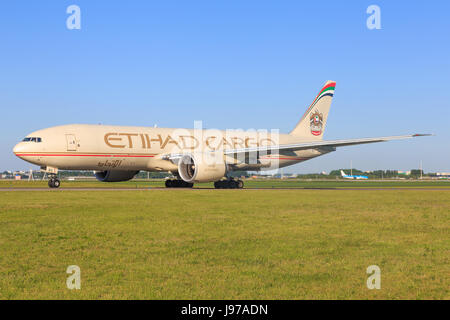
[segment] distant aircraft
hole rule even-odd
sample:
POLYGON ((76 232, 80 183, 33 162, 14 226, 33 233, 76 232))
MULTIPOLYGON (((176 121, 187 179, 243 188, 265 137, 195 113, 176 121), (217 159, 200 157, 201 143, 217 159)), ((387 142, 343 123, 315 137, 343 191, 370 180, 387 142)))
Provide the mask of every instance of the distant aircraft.
MULTIPOLYGON (((137 127, 95 125, 66 125, 40 130, 30 134, 13 148, 14 155, 26 161, 39 166, 50 178, 48 187, 59 188, 60 182, 57 178, 58 170, 93 170, 97 179, 103 182, 130 181, 139 171, 158 172, 171 172, 175 179, 166 180, 166 188, 191 188, 194 183, 214 182, 215 188, 243 188, 243 181, 232 178, 231 171, 253 171, 272 170, 296 164, 335 151, 339 147, 417 137, 420 134, 385 137, 324 141, 323 136, 336 83, 328 80, 293 130, 288 134, 254 131, 225 131, 206 129, 193 129, 137 127)), ((275 117, 273 112, 269 117, 275 117)))
POLYGON ((349 175, 345 174, 345 173, 342 169, 341 172, 341 176, 345 179, 352 179, 356 180, 365 179, 369 179, 368 176, 360 175, 349 175))

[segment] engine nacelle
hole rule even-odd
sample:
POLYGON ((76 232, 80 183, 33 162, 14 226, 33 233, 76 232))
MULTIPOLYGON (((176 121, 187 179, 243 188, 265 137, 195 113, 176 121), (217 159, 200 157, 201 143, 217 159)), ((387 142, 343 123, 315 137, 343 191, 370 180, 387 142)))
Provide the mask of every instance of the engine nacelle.
POLYGON ((96 179, 102 182, 115 182, 128 181, 134 178, 137 173, 139 173, 139 171, 96 171, 95 174, 96 179))
POLYGON ((178 173, 182 179, 186 182, 190 183, 199 182, 214 182, 219 180, 225 176, 226 172, 226 166, 225 162, 222 157, 221 159, 214 159, 215 155, 208 156, 204 154, 187 154, 183 155, 178 164, 178 173))

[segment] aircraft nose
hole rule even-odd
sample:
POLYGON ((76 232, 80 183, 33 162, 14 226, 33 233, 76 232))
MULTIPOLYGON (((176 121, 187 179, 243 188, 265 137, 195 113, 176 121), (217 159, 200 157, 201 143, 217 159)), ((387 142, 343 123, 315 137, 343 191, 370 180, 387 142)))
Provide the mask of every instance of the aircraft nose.
POLYGON ((24 151, 24 147, 23 143, 19 143, 13 148, 13 152, 16 156, 20 157, 20 153, 23 153, 24 151))

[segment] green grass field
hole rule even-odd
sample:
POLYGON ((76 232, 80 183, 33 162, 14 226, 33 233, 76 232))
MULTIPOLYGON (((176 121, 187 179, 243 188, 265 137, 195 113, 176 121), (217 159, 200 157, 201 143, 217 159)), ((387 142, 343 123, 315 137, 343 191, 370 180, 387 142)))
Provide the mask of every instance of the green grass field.
MULTIPOLYGON (((131 191, 66 191, 0 192, 0 299, 298 299, 449 299, 450 275, 450 191, 443 190, 168 190, 148 190, 131 191), (81 269, 81 290, 67 290, 66 285, 66 270, 69 265, 78 265, 81 269), (381 269, 381 290, 369 290, 366 286, 366 267, 377 264, 381 269)), ((129 186, 135 182, 119 184, 129 186)))

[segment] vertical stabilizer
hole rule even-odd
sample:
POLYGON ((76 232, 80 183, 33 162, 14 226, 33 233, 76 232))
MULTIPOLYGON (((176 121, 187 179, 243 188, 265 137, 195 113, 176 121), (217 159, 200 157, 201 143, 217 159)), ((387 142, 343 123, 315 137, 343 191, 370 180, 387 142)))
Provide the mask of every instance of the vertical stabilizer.
POLYGON ((336 82, 332 81, 327 81, 314 100, 290 134, 301 137, 308 138, 308 140, 322 140, 331 104, 335 89, 336 82))

